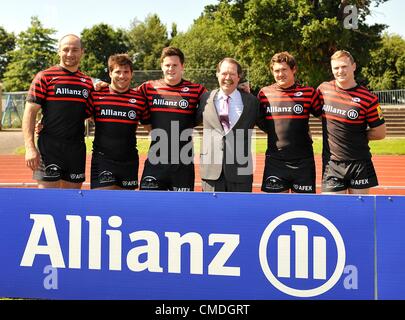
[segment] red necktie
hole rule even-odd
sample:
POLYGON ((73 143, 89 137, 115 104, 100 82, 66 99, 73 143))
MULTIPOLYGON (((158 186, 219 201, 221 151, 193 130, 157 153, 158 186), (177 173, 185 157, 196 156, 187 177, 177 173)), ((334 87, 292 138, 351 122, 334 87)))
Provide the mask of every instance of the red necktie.
POLYGON ((220 121, 222 125, 225 132, 229 131, 230 127, 229 116, 229 101, 230 97, 225 95, 224 94, 222 103, 221 105, 219 115, 220 121))

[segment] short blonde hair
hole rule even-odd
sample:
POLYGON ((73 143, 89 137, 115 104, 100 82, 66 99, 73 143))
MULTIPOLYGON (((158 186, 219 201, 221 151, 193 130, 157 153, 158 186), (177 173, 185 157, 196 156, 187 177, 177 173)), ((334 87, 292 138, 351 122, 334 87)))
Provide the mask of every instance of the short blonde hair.
POLYGON ((348 51, 344 50, 338 50, 331 56, 331 60, 336 60, 342 57, 348 57, 352 64, 355 63, 353 56, 348 51))

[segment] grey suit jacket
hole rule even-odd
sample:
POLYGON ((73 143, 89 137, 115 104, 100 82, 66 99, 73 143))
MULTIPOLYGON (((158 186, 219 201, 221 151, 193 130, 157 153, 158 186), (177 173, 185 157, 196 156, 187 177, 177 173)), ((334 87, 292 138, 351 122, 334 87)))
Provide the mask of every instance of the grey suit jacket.
POLYGON ((257 98, 251 94, 241 92, 242 100, 244 106, 243 111, 238 121, 229 132, 225 134, 216 109, 214 103, 214 99, 219 90, 215 90, 202 94, 197 114, 197 124, 203 124, 203 137, 201 146, 200 171, 201 178, 205 180, 217 180, 223 171, 226 180, 230 182, 239 183, 246 183, 253 182, 253 164, 251 150, 251 138, 254 127, 259 118, 259 102, 257 98))

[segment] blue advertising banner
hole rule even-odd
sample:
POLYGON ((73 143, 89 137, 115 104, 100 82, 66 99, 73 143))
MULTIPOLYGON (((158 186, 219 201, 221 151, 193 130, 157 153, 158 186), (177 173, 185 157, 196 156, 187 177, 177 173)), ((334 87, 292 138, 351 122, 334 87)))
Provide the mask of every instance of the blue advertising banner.
POLYGON ((378 288, 377 286, 378 299, 405 299, 405 234, 404 230, 405 226, 405 197, 395 196, 379 196, 376 203, 377 213, 377 217, 376 221, 377 227, 377 270, 378 288))
POLYGON ((311 195, 211 193, 95 191, 58 190, 0 189, 0 296, 60 299, 96 299, 223 300, 322 299, 374 299, 374 219, 375 197, 311 195))

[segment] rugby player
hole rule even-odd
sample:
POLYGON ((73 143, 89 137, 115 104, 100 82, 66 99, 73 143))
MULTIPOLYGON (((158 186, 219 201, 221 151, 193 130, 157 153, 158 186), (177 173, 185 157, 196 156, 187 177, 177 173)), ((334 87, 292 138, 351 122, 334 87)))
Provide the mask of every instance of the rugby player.
POLYGON ((150 131, 150 115, 143 96, 130 88, 133 74, 133 63, 127 54, 116 54, 109 57, 108 62, 109 73, 111 80, 111 85, 93 93, 93 97, 95 129, 95 135, 93 143, 93 151, 91 167, 91 189, 132 190, 138 188, 138 179, 139 157, 137 147, 136 131, 138 124, 142 123, 145 129, 150 131))
POLYGON ((323 160, 322 193, 343 194, 368 194, 370 188, 379 185, 372 161, 368 142, 372 140, 379 140, 385 138, 386 129, 384 117, 379 104, 378 97, 370 92, 367 88, 358 84, 355 79, 356 62, 348 51, 340 50, 331 55, 331 67, 335 80, 322 83, 317 90, 320 98, 319 102, 322 109, 323 139, 323 150, 322 154, 323 160))
POLYGON ((274 84, 262 88, 257 96, 260 102, 260 111, 265 119, 263 129, 267 134, 267 149, 262 184, 262 191, 270 193, 286 193, 290 192, 301 193, 316 193, 316 174, 314 156, 309 126, 310 113, 319 118, 321 112, 320 107, 315 103, 317 96, 314 88, 300 85, 296 82, 297 64, 295 58, 287 52, 280 52, 273 56, 270 63, 270 67, 275 80, 274 84))
POLYGON ((144 83, 137 89, 144 96, 151 114, 151 124, 152 128, 150 149, 145 164, 140 187, 141 190, 194 191, 194 178, 195 180, 192 138, 193 129, 195 122, 197 107, 201 96, 206 90, 203 86, 183 79, 184 65, 184 54, 180 49, 173 47, 167 47, 162 50, 160 61, 163 74, 163 78, 159 80, 151 80, 144 83))
POLYGON ((38 182, 38 188, 65 188, 80 189, 85 178, 86 147, 84 141, 84 120, 91 115, 91 94, 93 90, 93 84, 91 78, 79 71, 79 64, 84 51, 80 38, 75 35, 69 34, 60 39, 58 49, 60 60, 58 65, 42 71, 36 75, 30 87, 24 112, 22 129, 24 136, 26 152, 25 157, 26 165, 34 171, 34 177, 38 182), (38 150, 35 145, 34 135, 36 116, 41 109, 43 117, 42 122, 43 126, 38 139, 38 150))

